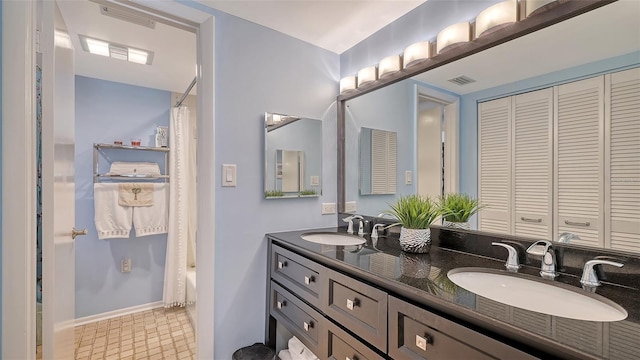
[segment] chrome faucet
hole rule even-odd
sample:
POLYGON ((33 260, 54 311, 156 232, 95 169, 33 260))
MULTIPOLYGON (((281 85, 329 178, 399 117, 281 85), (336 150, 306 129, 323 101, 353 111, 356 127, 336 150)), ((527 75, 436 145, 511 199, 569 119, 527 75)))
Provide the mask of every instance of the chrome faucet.
POLYGON ((379 236, 377 228, 380 226, 380 227, 384 227, 385 225, 386 224, 379 223, 377 224, 375 224, 372 228, 371 237, 373 238, 377 238, 379 236))
POLYGON ((364 219, 362 216, 358 215, 352 215, 350 216, 342 219, 343 221, 348 223, 348 227, 347 232, 348 234, 352 234, 354 233, 353 226, 353 220, 355 219, 360 219, 359 226, 358 236, 363 236, 364 234, 364 219))
POLYGON ((601 283, 597 275, 594 267, 597 265, 602 264, 610 265, 618 267, 624 266, 624 264, 608 260, 600 259, 594 259, 586 262, 583 269, 583 273, 580 282, 582 285, 583 289, 587 290, 594 293, 596 288, 601 285, 601 283))
POLYGON ((377 215, 378 218, 384 218, 397 219, 394 216, 386 212, 382 212, 377 215))
POLYGON ((541 256, 541 269, 540 274, 542 278, 550 280, 554 280, 558 275, 556 271, 556 264, 557 260, 555 252, 551 242, 545 240, 541 240, 534 243, 527 249, 527 254, 532 255, 541 256))
POLYGON ((511 272, 517 272, 520 267, 521 267, 518 260, 518 254, 516 248, 510 245, 504 243, 496 242, 492 242, 492 245, 497 246, 505 247, 508 251, 508 256, 507 260, 505 264, 506 269, 511 272))

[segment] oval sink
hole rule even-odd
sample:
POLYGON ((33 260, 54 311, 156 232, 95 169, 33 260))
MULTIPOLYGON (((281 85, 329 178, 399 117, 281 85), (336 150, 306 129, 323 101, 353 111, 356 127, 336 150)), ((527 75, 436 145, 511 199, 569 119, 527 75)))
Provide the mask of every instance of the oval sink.
POLYGON ((307 233, 301 235, 302 239, 311 242, 328 245, 344 246, 361 245, 365 243, 365 239, 360 237, 346 234, 332 233, 307 233))
POLYGON ((627 311, 614 302, 597 294, 589 293, 581 289, 560 283, 555 283, 521 274, 513 274, 498 270, 479 268, 459 268, 448 271, 447 275, 452 282, 459 286, 480 296, 508 305, 545 314, 580 320, 609 322, 623 320, 628 316, 627 311))

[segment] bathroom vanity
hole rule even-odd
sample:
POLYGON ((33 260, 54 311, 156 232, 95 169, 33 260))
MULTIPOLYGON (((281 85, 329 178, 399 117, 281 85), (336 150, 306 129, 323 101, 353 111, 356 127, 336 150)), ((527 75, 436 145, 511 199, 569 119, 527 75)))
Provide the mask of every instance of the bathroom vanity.
MULTIPOLYGON (((506 251, 489 243, 505 240, 518 247, 523 266, 518 273, 539 277, 540 261, 525 258, 524 250, 529 243, 515 238, 498 239, 486 233, 448 230, 437 227, 432 228, 433 245, 429 254, 409 254, 401 251, 396 237, 365 238, 366 244, 358 246, 339 246, 314 243, 302 239, 301 235, 312 231, 293 231, 267 235, 269 245, 266 328, 266 343, 275 348, 277 328, 283 327, 298 338, 321 359, 544 359, 557 358, 580 359, 633 359, 640 349, 640 258, 617 256, 625 263, 625 267, 613 270, 605 268, 607 278, 596 292, 620 305, 629 313, 624 321, 606 322, 576 320, 534 312, 503 304, 477 295, 455 285, 445 276, 449 270, 464 267, 475 267, 504 270, 506 251)), ((593 254, 588 250, 569 248, 559 250, 562 254, 561 274, 555 281, 578 287, 581 267, 593 254)), ((323 232, 344 233, 345 229, 318 229, 323 232)))

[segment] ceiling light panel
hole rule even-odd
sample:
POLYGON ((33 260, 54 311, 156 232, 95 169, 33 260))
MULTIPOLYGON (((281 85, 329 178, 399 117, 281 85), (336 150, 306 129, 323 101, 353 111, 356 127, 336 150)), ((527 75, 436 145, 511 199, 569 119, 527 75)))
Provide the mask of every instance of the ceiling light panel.
POLYGON ((122 60, 140 64, 151 65, 154 53, 151 51, 128 47, 128 46, 89 37, 83 35, 79 35, 81 45, 83 50, 93 54, 110 57, 114 59, 122 60))

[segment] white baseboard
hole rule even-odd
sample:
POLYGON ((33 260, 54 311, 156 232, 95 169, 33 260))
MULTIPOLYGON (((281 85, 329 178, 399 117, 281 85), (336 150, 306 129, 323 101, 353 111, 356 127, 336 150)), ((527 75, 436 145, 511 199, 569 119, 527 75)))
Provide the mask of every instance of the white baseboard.
POLYGON ((158 301, 154 302, 135 306, 116 310, 75 319, 75 326, 78 326, 109 319, 126 315, 146 311, 164 306, 162 301, 158 301))

